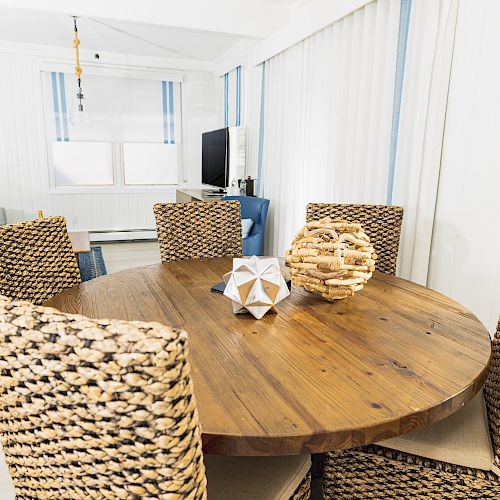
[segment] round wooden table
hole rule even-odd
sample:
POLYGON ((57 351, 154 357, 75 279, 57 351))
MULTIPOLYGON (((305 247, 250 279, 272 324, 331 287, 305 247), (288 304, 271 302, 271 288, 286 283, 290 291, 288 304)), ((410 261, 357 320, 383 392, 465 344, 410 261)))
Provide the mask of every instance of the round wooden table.
POLYGON ((231 257, 173 262, 132 269, 101 277, 65 291, 45 304, 69 313, 80 313, 93 318, 156 321, 185 329, 189 333, 192 374, 202 427, 204 452, 233 455, 268 455, 316 453, 368 444, 431 424, 451 414, 474 396, 484 383, 491 354, 490 337, 484 326, 466 309, 452 300, 431 290, 402 279, 376 272, 364 289, 351 298, 329 303, 294 286, 291 295, 277 306, 278 314, 268 314, 258 321, 248 314, 234 316, 229 298, 210 291, 210 286, 223 280, 221 276, 232 268, 231 257))

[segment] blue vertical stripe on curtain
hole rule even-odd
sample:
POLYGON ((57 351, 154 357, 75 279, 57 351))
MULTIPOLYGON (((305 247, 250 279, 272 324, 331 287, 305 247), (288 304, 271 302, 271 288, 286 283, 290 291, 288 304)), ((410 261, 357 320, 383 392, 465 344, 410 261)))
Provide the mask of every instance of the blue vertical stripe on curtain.
POLYGON ((164 138, 163 142, 166 144, 175 144, 174 129, 174 82, 162 81, 162 101, 163 123, 163 130, 164 138))
POLYGON ((53 106, 55 122, 56 136, 57 141, 61 141, 61 126, 60 121, 59 100, 58 96, 57 77, 56 72, 51 72, 52 91, 53 99, 53 106))
POLYGON ((236 67, 236 126, 240 126, 241 122, 241 66, 236 67))
POLYGON ((51 78, 53 102, 53 107, 55 123, 56 135, 57 141, 62 141, 69 142, 68 116, 65 89, 65 84, 64 73, 60 72, 59 73, 51 72, 51 78))
POLYGON ((399 123, 402 95, 407 46, 410 17, 411 12, 412 0, 401 0, 397 53, 394 93, 391 132, 390 153, 387 183, 387 195, 386 204, 391 206, 393 198, 393 190, 395 171, 395 165, 397 149, 399 123))
POLYGON ((266 64, 265 60, 262 64, 261 91, 260 107, 259 128, 258 158, 258 168, 257 181, 258 185, 257 192, 260 197, 262 193, 262 170, 263 156, 264 136, 265 122, 264 118, 265 104, 265 88, 266 68, 266 64))
POLYGON ((167 120, 168 114, 168 110, 167 87, 167 83, 166 81, 162 81, 162 101, 163 121, 163 125, 164 141, 163 141, 166 145, 169 141, 168 140, 168 124, 167 120))
POLYGON ((240 65, 220 76, 220 80, 222 87, 219 88, 222 90, 221 97, 221 112, 220 117, 221 127, 241 126, 244 119, 244 108, 242 108, 243 92, 243 80, 244 74, 242 66, 240 65))
POLYGON ((170 143, 173 144, 175 143, 174 130, 174 107, 173 82, 168 82, 169 84, 169 109, 170 115, 169 113, 170 133, 170 143))
POLYGON ((228 110, 229 105, 228 100, 228 82, 229 76, 227 72, 224 76, 224 104, 223 102, 224 108, 224 127, 228 127, 228 114, 229 108, 228 110))
POLYGON ((69 141, 68 122, 67 106, 66 101, 65 86, 65 82, 64 73, 60 72, 59 75, 60 92, 61 100, 61 109, 63 129, 63 133, 64 141, 67 142, 69 141))

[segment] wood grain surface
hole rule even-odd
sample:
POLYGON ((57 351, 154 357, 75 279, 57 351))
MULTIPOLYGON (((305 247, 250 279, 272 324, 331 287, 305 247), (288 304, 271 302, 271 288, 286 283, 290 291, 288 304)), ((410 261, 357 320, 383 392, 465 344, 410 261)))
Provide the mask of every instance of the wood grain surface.
POLYGON ((89 235, 88 231, 69 231, 68 234, 71 241, 72 246, 75 253, 89 253, 91 250, 90 244, 89 235))
POLYGON ((364 289, 351 298, 329 303, 294 286, 291 295, 277 306, 278 314, 269 314, 257 321, 250 314, 234 315, 228 297, 209 291, 233 265, 231 257, 173 262, 132 269, 96 279, 67 290, 46 303, 66 312, 80 313, 93 318, 156 321, 185 329, 189 334, 192 372, 203 431, 204 452, 233 455, 269 455, 315 453, 367 444, 407 432, 443 419, 472 398, 484 383, 491 353, 490 338, 486 329, 469 311, 450 299, 429 289, 396 277, 376 272, 364 289))

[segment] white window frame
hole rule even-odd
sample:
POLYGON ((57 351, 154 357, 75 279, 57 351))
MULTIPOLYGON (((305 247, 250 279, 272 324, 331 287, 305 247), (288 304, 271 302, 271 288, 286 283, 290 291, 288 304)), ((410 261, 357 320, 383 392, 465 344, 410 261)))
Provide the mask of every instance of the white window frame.
MULTIPOLYGON (((183 73, 174 71, 151 68, 131 67, 100 64, 91 64, 85 63, 85 74, 101 76, 110 76, 120 78, 133 78, 157 81, 171 81, 180 84, 181 112, 181 125, 178 129, 180 133, 181 141, 175 143, 178 147, 178 184, 148 185, 125 185, 124 180, 124 169, 121 151, 122 142, 112 142, 112 162, 114 185, 110 186, 87 185, 77 186, 57 186, 55 182, 55 174, 51 159, 51 153, 49 145, 46 117, 47 110, 44 97, 44 114, 43 127, 45 139, 46 155, 46 166, 49 184, 47 191, 49 195, 72 194, 141 194, 174 192, 177 187, 183 180, 184 176, 183 172, 184 152, 183 140, 184 136, 184 116, 182 104, 183 88, 183 73)), ((55 72, 72 73, 74 69, 74 63, 48 62, 40 63, 40 82, 42 95, 46 96, 42 77, 44 72, 55 72)))

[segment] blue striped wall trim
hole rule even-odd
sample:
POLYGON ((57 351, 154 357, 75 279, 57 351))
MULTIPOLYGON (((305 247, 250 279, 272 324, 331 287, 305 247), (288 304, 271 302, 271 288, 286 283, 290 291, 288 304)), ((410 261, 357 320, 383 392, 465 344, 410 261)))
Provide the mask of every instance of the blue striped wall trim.
POLYGON ((263 194, 262 189, 263 185, 262 180, 262 171, 263 155, 264 137, 265 121, 264 117, 265 105, 265 87, 266 69, 266 65, 265 60, 262 64, 261 93, 260 107, 259 130, 258 158, 258 173, 257 177, 258 187, 257 192, 260 197, 263 194))
POLYGON ((236 67, 236 126, 240 126, 241 122, 241 66, 236 67))
POLYGON ((169 84, 169 113, 170 135, 170 143, 173 144, 175 143, 174 132, 174 83, 172 82, 168 82, 169 84))
POLYGON ((69 142, 68 121, 67 106, 66 102, 65 85, 65 80, 64 73, 60 72, 59 75, 60 94, 61 98, 61 109, 63 129, 63 133, 64 141, 69 142))
POLYGON ((392 117, 391 132, 390 153, 387 184, 387 193, 386 204, 391 205, 393 201, 393 194, 398 138, 398 134, 400 114, 403 86, 408 37, 412 0, 400 0, 400 14, 396 66, 392 117))
POLYGON ((224 127, 228 127, 228 77, 228 73, 227 72, 224 76, 224 82, 223 80, 224 88, 224 104, 223 102, 224 108, 224 127))
POLYGON ((57 83, 57 76, 55 72, 51 72, 52 91, 53 99, 53 108, 54 112, 55 122, 56 135, 57 141, 61 141, 61 129, 59 111, 59 103, 57 83))

